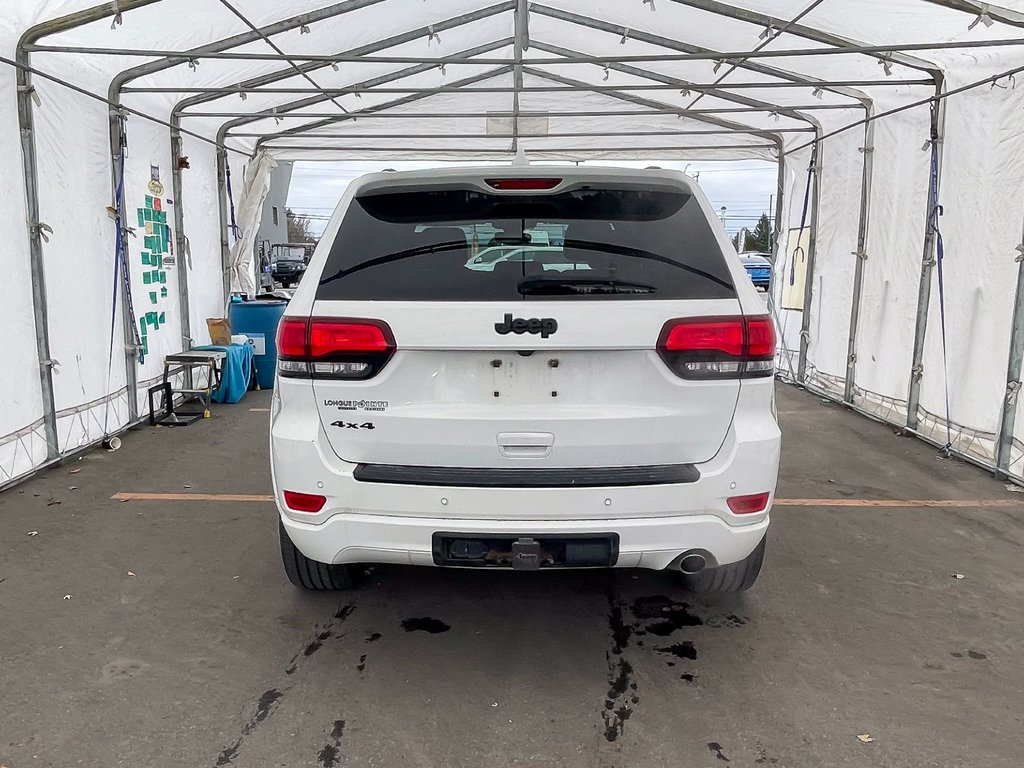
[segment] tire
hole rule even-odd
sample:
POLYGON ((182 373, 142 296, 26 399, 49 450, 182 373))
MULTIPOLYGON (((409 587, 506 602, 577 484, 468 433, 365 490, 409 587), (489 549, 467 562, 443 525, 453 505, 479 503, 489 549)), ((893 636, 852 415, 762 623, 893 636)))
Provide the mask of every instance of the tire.
POLYGON ((279 519, 279 534, 282 560, 285 572, 290 582, 297 587, 308 590, 345 590, 355 587, 354 570, 351 565, 342 565, 326 564, 307 558, 295 547, 279 519))
POLYGON ((684 575, 684 582, 687 589, 695 593, 734 593, 748 590, 754 585, 762 568, 766 547, 766 538, 765 536, 747 558, 738 562, 707 569, 697 574, 684 575))

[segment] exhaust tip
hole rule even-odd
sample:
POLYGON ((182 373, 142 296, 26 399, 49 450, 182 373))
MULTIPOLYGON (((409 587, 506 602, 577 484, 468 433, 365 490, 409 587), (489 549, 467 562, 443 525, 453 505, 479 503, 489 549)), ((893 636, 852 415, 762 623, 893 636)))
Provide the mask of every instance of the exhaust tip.
POLYGON ((680 560, 679 569, 683 574, 695 574, 704 570, 707 565, 706 559, 702 554, 692 553, 685 556, 680 560))

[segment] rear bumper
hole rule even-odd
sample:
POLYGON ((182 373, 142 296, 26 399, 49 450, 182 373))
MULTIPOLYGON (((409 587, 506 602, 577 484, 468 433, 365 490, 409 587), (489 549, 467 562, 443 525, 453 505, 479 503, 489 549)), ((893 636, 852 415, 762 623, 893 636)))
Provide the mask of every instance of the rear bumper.
POLYGON ((612 533, 620 535, 618 567, 664 568, 681 553, 691 549, 705 550, 721 565, 743 559, 758 545, 769 523, 768 510, 752 515, 734 515, 727 506, 728 497, 768 492, 774 496, 779 464, 780 434, 771 410, 772 380, 766 379, 744 384, 731 427, 715 458, 695 466, 701 476, 695 482, 637 486, 529 488, 457 487, 361 482, 353 476, 358 465, 340 460, 329 447, 315 407, 281 408, 281 390, 276 390, 271 430, 271 460, 276 500, 283 524, 297 547, 307 557, 326 563, 377 562, 432 565, 432 534, 440 531, 511 536, 612 533), (283 490, 327 496, 324 509, 316 515, 292 511, 283 504, 283 490))
POLYGON ((619 535, 619 551, 616 566, 663 569, 684 551, 698 549, 710 552, 720 564, 741 560, 755 548, 767 530, 769 519, 766 514, 755 524, 732 527, 713 515, 690 515, 674 517, 591 520, 460 520, 339 513, 320 524, 301 523, 282 513, 282 520, 289 536, 303 554, 320 562, 343 563, 370 562, 433 566, 432 540, 434 532, 455 530, 459 533, 517 536, 553 534, 566 536, 608 531, 619 535))

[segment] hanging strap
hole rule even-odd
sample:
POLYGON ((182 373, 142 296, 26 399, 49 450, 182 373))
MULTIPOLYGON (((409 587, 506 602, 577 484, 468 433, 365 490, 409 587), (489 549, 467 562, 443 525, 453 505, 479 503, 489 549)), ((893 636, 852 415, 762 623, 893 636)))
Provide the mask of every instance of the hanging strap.
POLYGON ((939 202, 939 139, 937 131, 933 130, 931 137, 931 160, 929 206, 929 230, 935 242, 938 286, 942 351, 947 442, 941 451, 948 456, 952 448, 952 435, 949 392, 948 355, 943 268, 944 252, 943 240, 939 225, 939 219, 944 213, 943 207, 939 202))
POLYGON ((224 155, 226 186, 229 200, 230 216, 230 222, 229 229, 235 239, 238 240, 242 238, 242 232, 239 226, 237 225, 235 205, 233 199, 232 183, 229 158, 226 149, 224 155))

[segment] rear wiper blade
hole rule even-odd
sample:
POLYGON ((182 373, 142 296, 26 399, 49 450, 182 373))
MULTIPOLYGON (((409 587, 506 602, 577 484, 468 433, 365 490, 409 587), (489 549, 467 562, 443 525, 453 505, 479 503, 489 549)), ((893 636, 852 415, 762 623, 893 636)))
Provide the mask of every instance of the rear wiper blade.
POLYGON ((584 295, 605 294, 648 294, 656 292, 655 286, 611 278, 606 279, 594 278, 563 278, 554 279, 550 278, 527 278, 518 283, 517 287, 520 295, 584 295))

